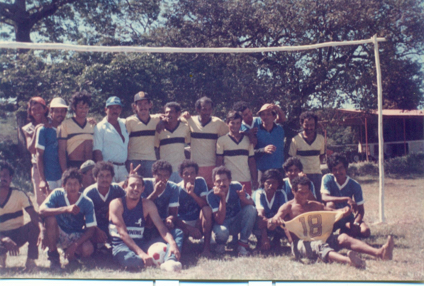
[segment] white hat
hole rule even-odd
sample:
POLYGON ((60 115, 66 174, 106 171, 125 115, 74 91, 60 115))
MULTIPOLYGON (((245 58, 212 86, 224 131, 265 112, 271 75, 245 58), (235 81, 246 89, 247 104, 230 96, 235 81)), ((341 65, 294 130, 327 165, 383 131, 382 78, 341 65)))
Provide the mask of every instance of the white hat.
POLYGON ((68 105, 66 105, 66 101, 64 99, 57 97, 55 98, 53 98, 50 103, 50 107, 53 108, 68 108, 68 105))

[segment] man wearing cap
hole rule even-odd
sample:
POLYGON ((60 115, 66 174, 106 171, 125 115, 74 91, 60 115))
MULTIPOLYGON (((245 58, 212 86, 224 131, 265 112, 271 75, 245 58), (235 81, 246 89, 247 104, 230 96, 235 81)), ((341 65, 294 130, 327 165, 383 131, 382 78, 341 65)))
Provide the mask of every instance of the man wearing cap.
POLYGON ((128 173, 125 166, 125 161, 127 160, 129 136, 125 124, 125 120, 120 118, 119 117, 122 111, 123 104, 119 98, 114 96, 108 98, 105 110, 106 116, 102 121, 98 123, 94 129, 94 144, 93 149, 94 159, 96 162, 103 161, 110 161, 114 166, 115 175, 114 178, 114 182, 120 182, 125 180, 128 173))
POLYGON ((141 91, 134 95, 134 102, 132 105, 135 114, 126 119, 126 126, 129 136, 127 170, 129 170, 132 162, 134 167, 141 166, 138 170, 138 174, 144 177, 152 178, 152 173, 151 168, 156 159, 154 146, 156 125, 160 122, 160 114, 150 114, 150 111, 153 105, 151 101, 151 97, 146 93, 141 91))
POLYGON ((95 162, 92 160, 88 160, 82 164, 80 168, 80 171, 82 175, 82 191, 89 186, 90 186, 95 183, 95 180, 93 174, 93 169, 95 165, 95 162))
POLYGON ((59 160, 58 149, 57 128, 62 123, 66 116, 68 107, 64 99, 58 97, 53 99, 50 104, 51 123, 50 127, 43 126, 38 128, 36 138, 36 150, 37 162, 40 178, 39 189, 47 196, 53 189, 61 187, 61 179, 62 173, 59 160))
POLYGON ((264 104, 258 112, 262 122, 258 129, 257 136, 258 141, 255 147, 256 161, 257 169, 262 173, 269 169, 278 169, 282 174, 283 172, 282 166, 284 162, 284 136, 285 138, 284 130, 280 125, 275 123, 278 112, 277 113, 278 107, 274 104, 264 104))
POLYGON ((90 124, 87 119, 89 108, 91 104, 91 95, 84 90, 83 91, 74 93, 71 100, 71 108, 74 113, 73 117, 64 121, 58 129, 59 156, 62 172, 63 172, 69 167, 74 167, 79 168, 87 160, 92 159, 94 125, 90 124))

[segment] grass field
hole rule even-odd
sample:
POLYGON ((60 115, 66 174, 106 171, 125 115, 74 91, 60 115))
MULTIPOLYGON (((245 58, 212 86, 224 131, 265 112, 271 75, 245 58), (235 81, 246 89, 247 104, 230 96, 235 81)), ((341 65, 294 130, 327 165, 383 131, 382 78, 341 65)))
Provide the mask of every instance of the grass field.
MULTIPOLYGON (((424 204, 424 178, 406 179, 395 179, 385 178, 385 211, 386 223, 378 224, 378 177, 361 177, 356 179, 362 184, 365 199, 366 221, 370 224, 372 233, 371 238, 364 240, 375 247, 380 247, 386 240, 387 234, 393 234, 395 241, 394 257, 392 261, 380 261, 366 255, 361 256, 366 260, 367 266, 365 270, 359 270, 345 265, 317 263, 309 261, 298 262, 293 260, 290 254, 290 248, 285 245, 279 253, 273 252, 240 258, 230 251, 225 255, 210 259, 198 258, 195 253, 200 251, 201 245, 190 241, 188 247, 184 248, 182 257, 183 269, 180 273, 167 273, 155 268, 151 268, 136 272, 130 272, 119 269, 108 256, 99 254, 87 261, 78 268, 69 268, 66 260, 62 260, 65 270, 61 273, 53 273, 48 269, 49 263, 45 253, 41 252, 38 264, 41 269, 38 273, 23 273, 23 267, 26 257, 26 246, 21 248, 21 254, 17 257, 7 259, 8 268, 0 273, 0 277, 21 278, 56 278, 79 279, 141 279, 210 280, 316 280, 382 281, 424 281, 424 221, 422 212, 424 204)), ((252 249, 255 244, 252 239, 252 249)))

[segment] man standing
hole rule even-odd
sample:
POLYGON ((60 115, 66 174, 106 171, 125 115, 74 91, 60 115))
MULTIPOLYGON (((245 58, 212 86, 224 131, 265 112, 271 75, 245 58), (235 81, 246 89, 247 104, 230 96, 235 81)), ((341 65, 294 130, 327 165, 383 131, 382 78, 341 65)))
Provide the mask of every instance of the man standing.
POLYGON ((40 182, 39 186, 41 191, 47 196, 53 189, 61 187, 61 179, 62 173, 60 165, 58 149, 57 128, 63 121, 65 119, 68 107, 62 98, 53 98, 50 104, 50 112, 52 121, 51 123, 51 127, 42 126, 37 131, 36 147, 37 153, 37 164, 40 176, 40 182))
POLYGON ((107 99, 105 111, 107 116, 102 121, 98 123, 94 129, 94 159, 96 162, 103 161, 110 161, 114 166, 114 170, 115 174, 114 178, 114 182, 120 182, 125 180, 128 173, 125 166, 125 162, 127 159, 129 136, 125 124, 125 120, 120 118, 119 117, 122 111, 122 107, 123 105, 118 97, 114 96, 107 99))
POLYGON ((125 192, 117 183, 113 183, 114 172, 114 168, 111 162, 99 161, 101 162, 97 162, 93 170, 93 175, 95 179, 96 183, 86 188, 83 193, 87 197, 91 199, 93 203, 97 222, 97 226, 92 239, 93 242, 102 244, 110 241, 109 230, 108 232, 109 220, 109 205, 112 200, 125 196, 125 192))
POLYGON ((316 132, 318 121, 318 116, 311 111, 301 113, 300 118, 300 123, 303 128, 303 131, 292 138, 292 140, 289 151, 289 156, 298 156, 304 168, 304 172, 313 183, 315 188, 318 201, 322 201, 321 198, 320 190, 322 175, 320 165, 325 155, 325 141, 324 137, 316 132))
POLYGON ((93 252, 94 248, 90 240, 97 226, 93 203, 90 199, 86 197, 79 192, 82 180, 81 175, 76 168, 66 169, 62 176, 62 180, 63 188, 59 188, 52 192, 40 208, 40 216, 44 219, 45 227, 42 231, 47 245, 49 249, 47 254, 51 263, 49 268, 56 269, 61 269, 59 254, 56 247, 59 247, 64 250, 65 257, 70 261, 74 260, 76 254, 86 257, 90 256, 93 252))
POLYGON ((282 166, 284 162, 284 139, 285 135, 284 130, 281 126, 275 123, 277 116, 277 111, 278 107, 274 104, 264 104, 258 112, 257 114, 260 116, 262 123, 259 128, 257 134, 257 139, 258 141, 255 147, 257 169, 262 173, 269 169, 276 169, 283 173, 282 166))
POLYGON ((145 188, 143 178, 136 174, 131 174, 125 184, 126 197, 118 198, 113 200, 110 205, 110 221, 109 228, 112 239, 112 253, 114 257, 122 267, 133 268, 141 268, 154 265, 151 257, 147 254, 149 246, 156 242, 162 241, 166 241, 168 251, 165 257, 165 262, 160 266, 162 270, 173 271, 180 271, 182 266, 179 261, 180 253, 177 245, 167 228, 163 223, 155 205, 152 201, 141 197, 145 188), (145 237, 145 225, 148 218, 152 221, 160 234, 160 238, 149 240, 145 237))
POLYGON ((151 168, 156 159, 154 146, 156 125, 160 122, 160 114, 150 114, 150 111, 153 105, 151 101, 151 97, 146 93, 141 91, 134 95, 134 102, 132 105, 135 114, 126 119, 126 126, 129 136, 127 170, 130 171, 130 164, 132 163, 134 167, 139 165, 138 174, 146 178, 152 178, 151 168))
POLYGON ((199 175, 205 179, 209 188, 213 187, 212 171, 216 165, 216 144, 218 137, 222 136, 228 133, 228 127, 222 120, 216 117, 212 116, 213 110, 213 103, 211 99, 207 97, 202 97, 196 101, 195 106, 198 116, 194 116, 190 117, 188 113, 183 113, 183 119, 187 120, 191 133, 191 160, 195 161, 199 166, 199 175))
POLYGON ((34 260, 38 259, 38 252, 37 239, 39 235, 39 217, 27 195, 23 192, 11 188, 11 184, 14 173, 13 167, 8 163, 4 161, 0 161, 0 269, 6 268, 6 256, 8 252, 10 256, 15 256, 19 254, 19 248, 28 242, 28 248, 27 259, 25 265, 27 271, 36 270, 37 267, 34 260), (31 221, 24 225, 23 208, 29 214, 31 221))
POLYGON ((250 196, 252 193, 252 189, 256 190, 258 186, 257 172, 255 159, 254 156, 254 147, 251 143, 248 137, 240 133, 240 129, 242 117, 240 113, 235 111, 230 111, 227 115, 226 122, 229 129, 229 133, 217 139, 216 166, 225 165, 231 172, 233 179, 245 186, 246 191, 250 196))
POLYGON ((346 233, 354 237, 358 236, 363 237, 370 237, 370 228, 363 220, 365 212, 364 207, 364 201, 362 189, 358 182, 347 176, 348 164, 346 157, 337 153, 333 153, 328 159, 327 165, 331 173, 324 176, 322 181, 321 190, 323 201, 327 203, 327 206, 337 209, 343 208, 349 205, 352 209, 352 214, 337 222, 334 226, 334 230, 340 228, 342 233, 346 233))
POLYGON ((231 181, 231 171, 223 166, 213 169, 214 187, 207 195, 207 201, 212 210, 213 216, 215 222, 212 230, 215 235, 215 239, 217 243, 215 250, 217 253, 222 254, 225 252, 225 246, 230 234, 238 238, 238 234, 240 233, 237 250, 240 256, 245 256, 249 254, 249 250, 248 239, 252 232, 255 222, 257 216, 257 212, 250 197, 246 192, 244 187, 240 183, 231 181))
POLYGON ((93 159, 92 158, 94 126, 88 122, 87 117, 91 103, 91 95, 84 90, 83 91, 74 93, 71 100, 71 108, 74 113, 74 117, 71 118, 64 121, 58 129, 59 155, 59 159, 62 171, 63 172, 69 167, 74 167, 79 168, 87 160, 93 159))
POLYGON ((178 170, 178 166, 185 158, 184 150, 185 144, 190 143, 190 130, 187 124, 179 120, 181 113, 181 106, 175 102, 168 102, 164 107, 164 125, 165 129, 159 133, 156 132, 155 139, 155 147, 159 148, 160 159, 170 163, 173 171, 169 179, 172 182, 178 183, 183 180, 179 175, 178 170))

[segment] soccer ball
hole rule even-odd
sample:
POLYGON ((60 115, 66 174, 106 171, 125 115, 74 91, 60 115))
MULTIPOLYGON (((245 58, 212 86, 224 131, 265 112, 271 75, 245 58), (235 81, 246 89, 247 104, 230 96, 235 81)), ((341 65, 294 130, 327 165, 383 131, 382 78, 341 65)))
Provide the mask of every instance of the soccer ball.
POLYGON ((153 262, 156 266, 160 266, 164 261, 165 255, 167 251, 167 246, 165 243, 161 242, 158 242, 153 244, 149 247, 148 252, 147 254, 151 257, 152 257, 153 262))

